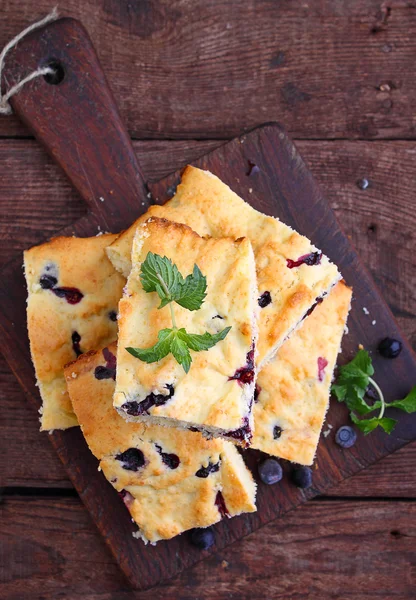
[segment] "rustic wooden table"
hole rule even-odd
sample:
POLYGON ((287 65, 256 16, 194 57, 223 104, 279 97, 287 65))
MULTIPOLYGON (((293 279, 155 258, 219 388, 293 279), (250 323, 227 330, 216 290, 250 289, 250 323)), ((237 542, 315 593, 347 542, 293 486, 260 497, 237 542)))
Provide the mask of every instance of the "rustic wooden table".
MULTIPOLYGON (((415 293, 416 164, 415 115, 416 6, 414 2, 370 0, 280 0, 216 0, 192 1, 103 0, 87 2, 67 0, 64 13, 82 20, 94 42, 147 177, 157 179, 234 136, 265 121, 278 120, 284 124, 324 190, 345 229, 382 290, 404 332, 416 348, 415 293)), ((0 597, 8 600, 58 598, 96 600, 131 598, 223 598, 398 599, 415 598, 415 486, 416 444, 409 445, 329 492, 154 590, 143 593, 131 592, 83 507, 45 435, 38 432, 38 420, 5 363, 0 358, 1 418, 0 597)), ((80 217, 86 209, 57 168, 16 118, 0 118, 0 266, 31 244, 80 217)), ((45 0, 18 2, 0 0, 0 46, 52 6, 45 0)))

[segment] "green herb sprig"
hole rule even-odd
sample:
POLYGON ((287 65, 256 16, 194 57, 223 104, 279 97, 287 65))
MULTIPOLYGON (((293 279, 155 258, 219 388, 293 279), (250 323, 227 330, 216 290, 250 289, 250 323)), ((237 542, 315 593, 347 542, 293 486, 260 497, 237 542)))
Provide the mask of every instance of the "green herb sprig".
POLYGON ((207 286, 206 278, 195 263, 193 273, 183 278, 176 265, 168 258, 149 252, 141 266, 140 279, 144 290, 148 293, 156 292, 161 300, 158 310, 169 305, 172 319, 172 328, 161 329, 158 333, 158 341, 154 346, 144 349, 127 347, 126 350, 135 357, 147 363, 157 362, 171 353, 188 374, 192 361, 190 350, 197 352, 207 350, 225 338, 232 327, 228 327, 213 335, 206 331, 203 335, 189 333, 183 328, 178 328, 175 317, 173 303, 175 302, 184 308, 193 311, 198 310, 202 305, 205 299, 207 286))
POLYGON ((404 399, 386 403, 381 389, 373 378, 374 370, 371 358, 366 350, 359 350, 353 360, 339 369, 339 373, 336 383, 332 385, 332 391, 340 402, 345 402, 350 412, 351 421, 366 435, 379 426, 383 428, 386 433, 390 434, 398 421, 384 416, 386 408, 397 408, 409 413, 416 412, 416 385, 404 399), (364 397, 370 383, 376 391, 379 399, 369 406, 364 397), (359 417, 368 415, 377 410, 379 415, 364 419, 359 417))

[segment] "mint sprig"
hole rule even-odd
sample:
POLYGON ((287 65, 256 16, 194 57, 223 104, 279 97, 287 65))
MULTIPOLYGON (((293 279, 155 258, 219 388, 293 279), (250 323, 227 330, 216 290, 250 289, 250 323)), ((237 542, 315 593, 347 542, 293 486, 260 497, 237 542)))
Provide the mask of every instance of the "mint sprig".
POLYGON ((191 311, 199 310, 206 296, 207 282, 196 263, 192 273, 184 279, 176 265, 168 258, 149 252, 141 266, 140 279, 144 290, 148 293, 156 292, 161 300, 158 310, 169 305, 173 327, 164 329, 158 332, 158 341, 154 346, 144 349, 127 347, 126 350, 135 357, 147 363, 157 362, 171 353, 178 363, 182 365, 186 373, 188 373, 192 362, 190 350, 198 352, 208 350, 226 337, 232 327, 228 327, 215 334, 205 333, 201 335, 189 333, 183 328, 177 328, 173 305, 174 302, 191 311))
POLYGON ((340 402, 345 402, 350 412, 351 419, 362 432, 366 435, 379 426, 388 434, 392 432, 397 422, 395 419, 384 417, 385 408, 397 408, 409 413, 416 412, 416 385, 404 399, 386 403, 381 389, 373 378, 374 372, 371 358, 366 350, 360 350, 348 364, 340 367, 336 383, 332 385, 332 391, 340 402), (366 401, 364 397, 369 384, 371 384, 378 394, 379 399, 370 405, 366 401), (379 415, 364 419, 358 417, 370 414, 379 409, 379 415))

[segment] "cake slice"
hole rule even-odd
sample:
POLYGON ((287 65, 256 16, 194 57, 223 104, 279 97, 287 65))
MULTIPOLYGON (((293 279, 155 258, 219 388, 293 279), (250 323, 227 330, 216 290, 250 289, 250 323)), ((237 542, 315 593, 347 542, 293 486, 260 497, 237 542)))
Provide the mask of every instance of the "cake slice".
POLYGON ((243 513, 256 511, 255 502, 256 485, 242 458, 233 444, 218 439, 208 440, 198 433, 142 423, 128 423, 114 411, 112 403, 116 363, 116 344, 99 351, 87 353, 64 369, 71 401, 86 440, 92 452, 100 460, 100 467, 107 479, 120 494, 139 528, 139 535, 145 543, 171 538, 191 528, 210 526, 225 516, 230 517, 243 513))
POLYGON ((24 265, 28 291, 27 319, 30 347, 38 384, 43 403, 41 410, 41 430, 65 429, 78 424, 71 406, 64 378, 63 367, 82 353, 109 343, 117 338, 117 310, 125 280, 113 267, 105 252, 105 247, 115 239, 117 235, 107 234, 91 238, 59 237, 41 245, 32 248, 24 253, 24 265))
POLYGON ((251 243, 245 238, 202 238, 187 226, 162 219, 152 218, 137 228, 133 246, 133 264, 119 309, 119 328, 116 387, 114 397, 114 406, 125 419, 169 426, 201 430, 206 435, 230 439, 244 446, 249 444, 252 427, 252 402, 256 375, 254 359, 257 336, 256 314, 258 310, 255 265, 251 243), (175 303, 174 310, 177 326, 193 334, 202 335, 206 332, 213 335, 231 327, 225 338, 206 351, 191 351, 192 364, 187 374, 171 353, 157 362, 147 363, 131 355, 125 348, 151 348, 158 340, 158 331, 173 327, 170 306, 160 307, 160 299, 157 293, 146 293, 140 278, 142 265, 149 253, 166 257, 174 263, 184 277, 192 273, 195 263, 207 280, 206 296, 200 309, 191 311, 175 303))
POLYGON ((316 308, 304 324, 279 350, 276 356, 258 375, 254 408, 255 430, 252 442, 252 447, 272 455, 304 465, 312 464, 329 403, 330 388, 337 356, 339 352, 350 306, 352 291, 342 280, 316 308))
POLYGON ((131 250, 134 233, 138 225, 151 216, 163 217, 189 226, 200 235, 216 237, 249 238, 252 244, 256 260, 257 277, 259 290, 258 303, 260 307, 258 355, 257 361, 259 369, 269 361, 281 345, 302 322, 316 302, 326 295, 332 287, 341 277, 336 266, 306 238, 278 220, 257 211, 244 201, 219 179, 209 172, 188 166, 185 170, 175 196, 163 206, 154 206, 115 241, 108 250, 108 254, 115 267, 127 276, 131 268, 131 250))

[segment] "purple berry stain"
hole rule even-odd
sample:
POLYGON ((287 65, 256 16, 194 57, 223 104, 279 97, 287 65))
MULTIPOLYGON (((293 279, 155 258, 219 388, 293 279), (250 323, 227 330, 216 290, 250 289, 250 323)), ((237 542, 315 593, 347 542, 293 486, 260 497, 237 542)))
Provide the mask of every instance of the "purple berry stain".
POLYGON ((318 378, 321 383, 324 379, 325 373, 325 369, 328 365, 328 361, 323 357, 318 357, 317 364, 318 362, 318 378))
POLYGON ((72 347, 77 357, 78 357, 83 353, 81 349, 80 348, 81 337, 77 331, 74 331, 71 338, 72 340, 72 347))
POLYGON ((218 472, 220 468, 220 463, 212 463, 208 462, 210 463, 205 467, 201 467, 195 474, 196 477, 203 478, 207 478, 211 473, 218 472))
POLYGON ((115 380, 116 376, 116 357, 108 348, 104 348, 102 351, 104 359, 106 360, 106 365, 104 366, 101 365, 96 367, 94 373, 95 378, 99 380, 107 379, 111 379, 115 380))
POLYGON ((140 468, 144 466, 145 462, 144 456, 142 451, 136 448, 130 448, 120 454, 115 456, 117 460, 123 463, 122 468, 126 470, 137 472, 140 468))
POLYGON ((144 414, 148 414, 149 409, 155 406, 160 406, 166 404, 170 398, 174 395, 174 388, 172 384, 168 384, 164 387, 170 392, 166 395, 150 393, 144 400, 140 402, 134 401, 130 401, 123 404, 121 408, 128 414, 132 416, 138 416, 144 414))
POLYGON ((264 291, 258 299, 258 305, 262 308, 264 308, 269 305, 272 301, 271 296, 269 291, 264 291))
POLYGON ((157 444, 155 444, 156 448, 162 459, 162 462, 171 469, 175 469, 179 467, 180 461, 179 457, 175 454, 171 453, 167 453, 163 452, 162 447, 157 444))
POLYGON ((310 266, 319 265, 321 261, 322 256, 322 252, 316 251, 318 252, 313 252, 309 254, 302 255, 296 260, 287 259, 287 267, 291 269, 300 266, 304 264, 310 266))
POLYGON ((251 384, 254 378, 254 343, 248 353, 247 352, 246 359, 247 361, 245 366, 237 369, 233 376, 229 377, 228 381, 233 380, 237 380, 240 385, 251 384))
POLYGON ((229 513, 226 506, 224 498, 221 492, 222 491, 218 491, 215 500, 215 505, 216 505, 221 516, 221 518, 224 518, 225 516, 229 516, 229 513))
POLYGON ((259 396, 262 390, 262 389, 257 383, 255 386, 254 395, 253 400, 254 398, 254 403, 258 403, 259 396))
POLYGON ((323 296, 321 297, 316 298, 315 302, 314 303, 308 310, 305 314, 302 320, 306 318, 312 314, 312 313, 319 304, 323 302, 324 296, 327 294, 323 294, 323 296))
POLYGON ((60 298, 64 298, 68 303, 72 305, 76 304, 80 302, 84 296, 78 288, 68 287, 56 287, 58 281, 56 277, 52 275, 45 274, 40 277, 39 283, 42 289, 49 290, 53 292, 56 296, 60 298))
POLYGON ((252 437, 252 432, 249 423, 248 417, 243 417, 243 426, 237 429, 224 432, 224 437, 231 438, 236 440, 240 442, 244 447, 248 447, 250 445, 252 437))

